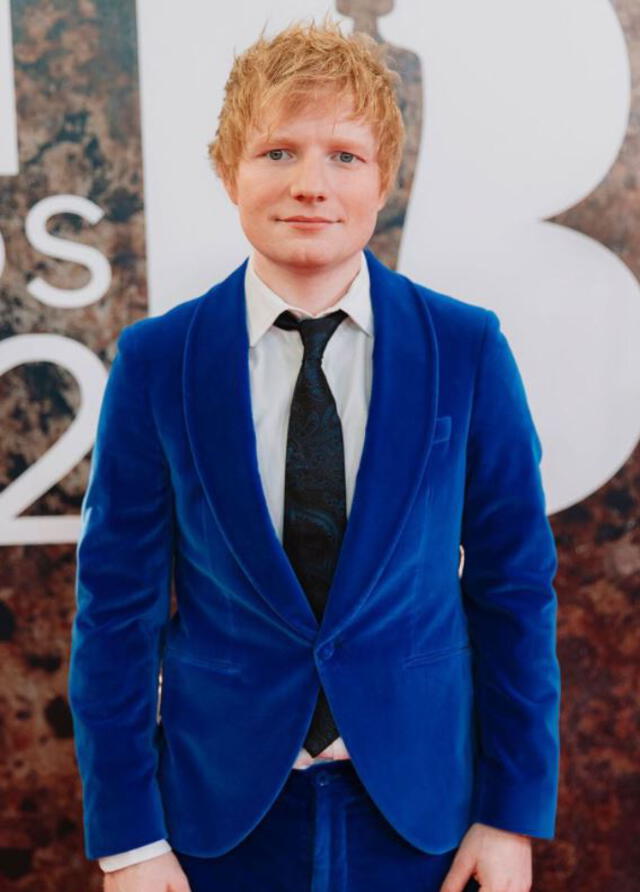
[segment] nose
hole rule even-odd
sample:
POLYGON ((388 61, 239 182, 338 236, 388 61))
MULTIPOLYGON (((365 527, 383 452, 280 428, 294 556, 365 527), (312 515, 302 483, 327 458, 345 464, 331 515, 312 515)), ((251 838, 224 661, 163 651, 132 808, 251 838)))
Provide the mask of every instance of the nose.
POLYGON ((292 197, 298 200, 307 201, 324 201, 327 197, 328 189, 325 171, 321 159, 308 156, 302 159, 293 167, 290 188, 292 197))

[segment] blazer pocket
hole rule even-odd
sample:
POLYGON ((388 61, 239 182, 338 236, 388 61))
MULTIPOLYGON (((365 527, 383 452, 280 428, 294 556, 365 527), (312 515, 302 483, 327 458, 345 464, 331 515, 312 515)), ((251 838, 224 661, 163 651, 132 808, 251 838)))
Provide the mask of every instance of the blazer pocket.
POLYGON ((467 651, 471 649, 471 643, 467 642, 461 645, 452 645, 447 647, 432 651, 411 655, 402 662, 405 667, 410 667, 432 663, 467 651))
POLYGON ((236 674, 240 672, 241 667, 227 660, 212 658, 204 658, 179 651, 171 647, 167 647, 165 651, 164 661, 175 659, 202 668, 215 671, 226 674, 236 674))
POLYGON ((451 433, 452 420, 450 415, 446 415, 444 416, 438 416, 436 420, 433 439, 433 444, 440 443, 445 443, 449 441, 451 433))

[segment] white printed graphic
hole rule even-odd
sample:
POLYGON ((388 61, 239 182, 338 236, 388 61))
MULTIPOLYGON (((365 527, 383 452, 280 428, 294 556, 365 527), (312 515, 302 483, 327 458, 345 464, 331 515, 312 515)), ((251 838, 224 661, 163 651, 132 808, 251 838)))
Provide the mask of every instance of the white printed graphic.
POLYGON ((401 271, 425 280, 436 289, 496 310, 519 362, 543 446, 543 472, 550 513, 580 501, 610 479, 631 454, 640 432, 640 353, 640 290, 634 276, 615 254, 587 236, 543 220, 578 203, 598 186, 615 160, 625 136, 630 103, 628 58, 621 28, 609 3, 599 0, 521 4, 506 2, 476 4, 458 1, 424 5, 413 11, 421 20, 415 32, 428 35, 424 55, 427 73, 427 128, 400 256, 401 271))
POLYGON ((50 449, 0 493, 0 545, 31 543, 55 543, 77 541, 80 525, 80 515, 57 516, 18 516, 73 469, 93 445, 98 419, 98 413, 107 379, 107 374, 103 364, 94 353, 78 341, 55 334, 18 334, 0 341, 0 375, 25 362, 49 361, 68 369, 74 376, 80 388, 80 409, 74 420, 50 449))
POLYGON ((18 158, 14 85, 13 48, 12 43, 10 5, 9 0, 1 0, 0 5, 0 176, 13 175, 18 174, 18 158))
POLYGON ((63 213, 75 213, 91 224, 97 224, 105 213, 93 202, 83 197, 66 194, 62 194, 43 199, 31 208, 27 217, 25 228, 27 239, 33 247, 44 255, 78 263, 88 268, 91 274, 89 282, 80 288, 62 289, 51 285, 38 276, 28 283, 27 290, 38 300, 50 306, 65 308, 74 308, 86 306, 101 299, 108 291, 111 281, 111 268, 106 257, 94 247, 57 237, 47 233, 46 224, 50 217, 63 213))

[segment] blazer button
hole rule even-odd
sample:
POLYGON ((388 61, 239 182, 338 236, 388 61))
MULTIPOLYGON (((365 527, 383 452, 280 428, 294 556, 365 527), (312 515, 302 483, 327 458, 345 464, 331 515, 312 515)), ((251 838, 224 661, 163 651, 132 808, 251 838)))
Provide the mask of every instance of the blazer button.
POLYGON ((320 655, 323 660, 329 660, 333 656, 334 652, 334 645, 330 643, 325 645, 324 645, 320 652, 320 655))

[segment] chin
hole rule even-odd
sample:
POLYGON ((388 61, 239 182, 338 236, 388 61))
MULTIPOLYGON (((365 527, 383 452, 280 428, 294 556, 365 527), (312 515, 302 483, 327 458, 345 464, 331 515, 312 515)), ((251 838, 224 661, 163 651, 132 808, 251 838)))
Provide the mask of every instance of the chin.
POLYGON ((272 262, 298 268, 312 268, 320 266, 333 265, 341 262, 347 258, 327 246, 317 245, 300 245, 282 246, 275 252, 265 254, 272 262))

